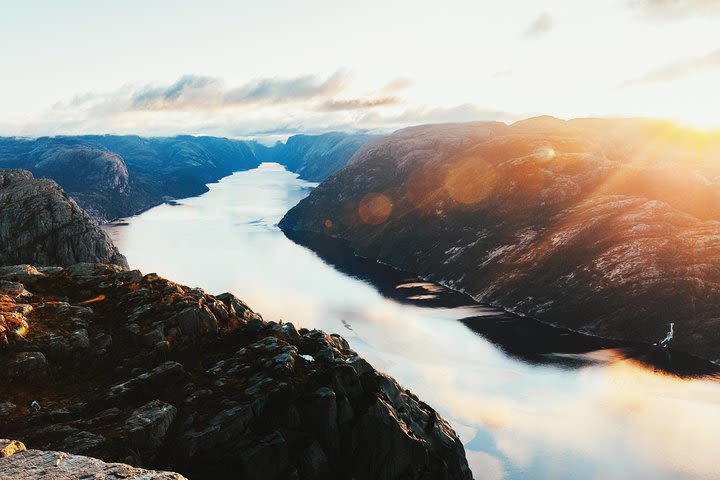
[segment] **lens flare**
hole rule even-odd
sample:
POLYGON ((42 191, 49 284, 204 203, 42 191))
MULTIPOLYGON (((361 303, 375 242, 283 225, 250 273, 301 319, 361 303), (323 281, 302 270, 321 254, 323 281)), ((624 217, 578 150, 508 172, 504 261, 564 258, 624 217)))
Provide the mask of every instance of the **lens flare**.
POLYGON ((438 180, 443 178, 445 173, 439 166, 432 164, 425 164, 418 167, 409 174, 406 184, 406 199, 420 212, 425 213, 432 210, 434 201, 438 198, 438 193, 442 191, 442 183, 438 180))
POLYGON ((548 162, 552 160, 556 157, 557 153, 553 147, 548 145, 549 146, 544 146, 538 149, 535 153, 537 159, 542 162, 548 162))
POLYGON ((28 326, 26 325, 20 325, 16 327, 15 332, 18 336, 23 337, 27 336, 28 330, 28 326))
POLYGON ((445 178, 444 187, 452 199, 459 203, 466 204, 473 204, 478 203, 487 198, 493 191, 497 182, 497 177, 494 168, 489 163, 478 157, 465 157, 452 164, 445 178))
POLYGON ((386 195, 379 193, 369 193, 363 197, 358 206, 358 213, 361 221, 369 225, 379 225, 387 221, 393 209, 393 203, 386 195))

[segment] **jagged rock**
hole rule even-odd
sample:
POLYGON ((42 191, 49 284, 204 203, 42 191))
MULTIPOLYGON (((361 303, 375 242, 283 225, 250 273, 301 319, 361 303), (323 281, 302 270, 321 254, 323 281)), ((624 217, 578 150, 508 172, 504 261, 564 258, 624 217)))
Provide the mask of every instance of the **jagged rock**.
MULTIPOLYGON (((25 450, 23 447, 7 456, 3 454, 0 459, 0 477, 4 480, 25 480, 29 479, 40 480, 115 479, 134 480, 188 480, 176 473, 145 470, 118 463, 106 463, 98 459, 61 452, 33 450, 25 450)), ((9 441, 0 440, 0 446, 9 441)))
POLYGON ((150 396, 159 388, 174 388, 178 383, 186 378, 187 374, 182 365, 176 362, 169 361, 162 364, 123 383, 111 387, 109 393, 109 397, 114 399, 133 398, 140 398, 150 396))
POLYGON ((0 417, 5 417, 9 415, 15 410, 16 406, 16 405, 10 402, 1 402, 0 405, 0 417))
POLYGON ((176 416, 177 410, 174 406, 159 400, 155 400, 135 410, 131 416, 127 419, 125 426, 129 439, 133 446, 143 449, 148 448, 155 448, 161 445, 169 428, 176 416))
POLYGON ((177 314, 174 318, 182 334, 190 337, 194 337, 201 333, 213 333, 217 331, 218 325, 217 320, 211 311, 206 307, 200 308, 188 308, 177 314))
POLYGON ((68 451, 72 453, 84 453, 95 449, 105 443, 106 441, 105 437, 86 431, 80 431, 69 436, 63 441, 60 448, 65 451, 68 451))
MULTIPOLYGON (((180 286, 153 274, 142 276, 98 265, 45 271, 32 287, 34 309, 28 312, 28 335, 0 345, 0 361, 7 365, 30 345, 42 352, 52 352, 59 344, 71 352, 50 359, 51 375, 38 379, 0 383, 0 399, 26 406, 28 387, 41 399, 42 405, 10 409, 2 419, 4 433, 50 448, 95 454, 108 461, 119 461, 176 471, 193 478, 225 478, 243 474, 246 479, 295 478, 302 480, 329 478, 366 480, 385 478, 394 480, 471 479, 461 442, 446 422, 433 410, 359 358, 342 337, 266 321, 232 295, 216 298, 199 290, 180 286), (106 354, 89 356, 102 346, 106 354), (213 329, 201 328, 210 319, 213 329), (155 342, 163 331, 165 340, 155 342)), ((7 307, 14 308, 27 299, 7 297, 7 307)))
POLYGON ((25 288, 23 284, 19 282, 13 282, 5 280, 0 280, 0 291, 6 292, 5 294, 13 296, 14 298, 27 297, 31 295, 25 288))
POLYGON ((0 265, 9 265, 27 263, 44 266, 71 265, 80 262, 92 262, 115 263, 127 269, 127 261, 116 249, 107 235, 57 184, 49 180, 35 180, 29 172, 20 170, 0 170, 0 265))
POLYGON ((0 266, 0 278, 5 280, 22 282, 24 284, 31 284, 45 277, 45 274, 37 268, 33 266, 25 264, 16 265, 0 266))
POLYGON ((5 367, 5 374, 9 380, 13 381, 18 380, 26 381, 38 378, 46 375, 48 364, 47 360, 41 352, 22 352, 16 354, 13 358, 8 361, 5 367))

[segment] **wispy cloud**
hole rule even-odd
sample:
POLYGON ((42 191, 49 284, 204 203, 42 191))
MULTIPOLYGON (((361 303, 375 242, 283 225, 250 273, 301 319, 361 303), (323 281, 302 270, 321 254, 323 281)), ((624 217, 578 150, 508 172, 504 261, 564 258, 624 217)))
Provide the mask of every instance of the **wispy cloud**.
POLYGON ((319 110, 326 111, 335 111, 354 110, 372 108, 382 106, 387 106, 399 104, 401 101, 399 97, 393 96, 384 96, 386 97, 366 98, 360 98, 344 99, 330 100, 322 104, 319 108, 319 110))
POLYGON ((681 60, 661 67, 648 72, 636 78, 625 81, 618 85, 618 88, 623 88, 654 83, 669 82, 693 75, 701 72, 713 70, 720 70, 720 48, 705 55, 681 60))
POLYGON ((213 108, 243 105, 289 103, 317 98, 329 98, 341 92, 351 83, 351 77, 347 72, 339 71, 324 79, 309 75, 286 79, 280 78, 268 78, 253 80, 243 85, 232 87, 227 87, 222 79, 192 75, 183 76, 171 85, 147 87, 137 92, 132 96, 131 107, 138 110, 170 110, 194 108, 213 108))
POLYGON ((664 20, 670 20, 698 15, 720 15, 720 0, 628 0, 628 5, 639 13, 650 18, 664 20))
POLYGON ((550 32, 556 28, 556 22, 550 14, 546 12, 537 17, 533 22, 529 24, 525 31, 525 35, 529 37, 536 37, 544 35, 550 32))
POLYGON ((397 92, 405 89, 413 85, 413 81, 407 78, 396 78, 387 83, 382 89, 383 92, 389 94, 393 94, 397 92))

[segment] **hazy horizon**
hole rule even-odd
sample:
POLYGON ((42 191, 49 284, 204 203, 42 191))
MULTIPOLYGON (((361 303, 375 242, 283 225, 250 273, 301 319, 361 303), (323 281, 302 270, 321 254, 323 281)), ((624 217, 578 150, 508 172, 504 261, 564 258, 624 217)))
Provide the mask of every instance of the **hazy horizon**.
POLYGON ((286 0, 233 2, 222 0, 206 3, 157 1, 147 5, 137 0, 111 5, 75 0, 60 6, 48 1, 3 6, 0 35, 6 75, 0 81, 0 136, 29 136, 89 134, 135 134, 154 137, 180 134, 280 138, 293 134, 338 131, 388 132, 414 124, 481 120, 514 121, 543 114, 565 119, 581 117, 634 117, 667 119, 703 129, 720 127, 713 112, 720 109, 720 98, 713 93, 720 79, 720 49, 715 37, 720 21, 720 2, 713 0, 613 0, 606 2, 555 0, 540 3, 523 0, 504 2, 453 0, 439 5, 433 2, 371 1, 350 5, 321 0, 297 4, 286 0))

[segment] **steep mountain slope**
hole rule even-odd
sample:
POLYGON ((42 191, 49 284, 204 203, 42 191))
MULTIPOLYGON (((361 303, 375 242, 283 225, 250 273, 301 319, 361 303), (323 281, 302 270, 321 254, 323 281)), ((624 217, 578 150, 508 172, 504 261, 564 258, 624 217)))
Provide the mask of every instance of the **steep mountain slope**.
POLYGON ((48 180, 35 180, 29 172, 21 170, 0 170, 0 265, 27 263, 46 266, 51 265, 69 265, 80 262, 105 262, 127 267, 127 261, 116 249, 109 238, 77 204, 55 182, 48 180))
POLYGON ((382 137, 376 135, 354 134, 348 134, 337 132, 332 132, 327 134, 317 135, 298 135, 292 136, 284 143, 278 143, 271 147, 254 144, 253 148, 258 158, 264 161, 276 162, 286 166, 288 170, 298 173, 300 178, 318 183, 342 168, 364 144, 382 137))
POLYGON ((602 336, 666 345, 720 362, 720 194, 720 136, 698 134, 660 121, 580 119, 567 122, 543 116, 509 126, 495 123, 435 125, 405 129, 362 149, 348 166, 326 181, 282 219, 281 228, 319 232, 343 239, 362 254, 433 278, 472 294, 475 298, 554 324, 602 336))
POLYGON ((25 168, 37 176, 54 179, 94 217, 101 221, 134 214, 158 204, 169 198, 181 198, 207 192, 207 184, 239 170, 254 168, 259 163, 250 149, 244 142, 221 138, 183 136, 167 138, 146 138, 134 136, 109 136, 47 137, 35 139, 0 138, 0 167, 25 168))
POLYGON ((322 479, 393 480, 472 479, 463 448, 451 427, 430 407, 359 357, 342 337, 315 330, 297 329, 290 323, 266 322, 232 294, 208 295, 199 289, 179 285, 153 274, 146 275, 101 264, 79 264, 66 268, 0 267, 0 422, 4 436, 21 439, 29 447, 62 451, 179 472, 193 479, 241 478, 247 480, 322 479))

